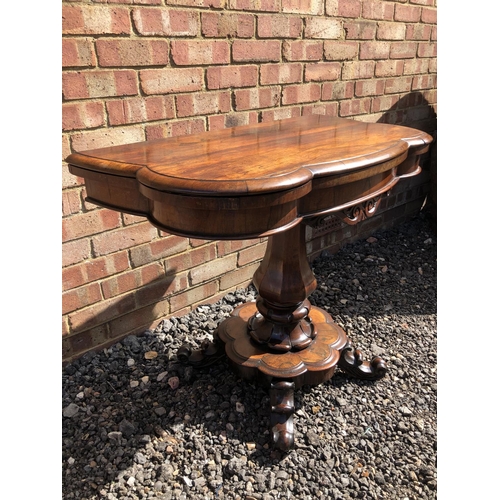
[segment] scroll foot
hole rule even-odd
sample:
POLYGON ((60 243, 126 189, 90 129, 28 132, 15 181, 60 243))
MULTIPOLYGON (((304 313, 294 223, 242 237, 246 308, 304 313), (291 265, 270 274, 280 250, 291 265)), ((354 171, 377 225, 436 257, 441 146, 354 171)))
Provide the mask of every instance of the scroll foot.
POLYGON ((208 340, 203 341, 199 349, 195 349, 193 350, 189 344, 184 344, 178 349, 177 358, 183 363, 198 368, 203 368, 213 364, 225 356, 225 352, 224 343, 219 340, 216 334, 214 334, 214 339, 212 342, 208 340))
POLYGON ((354 349, 349 341, 348 343, 342 350, 338 366, 347 373, 357 378, 365 380, 376 380, 384 377, 387 371, 387 368, 384 360, 378 356, 373 357, 371 361, 364 361, 362 352, 358 349, 354 349))
POLYGON ((273 379, 271 382, 270 393, 271 415, 271 432, 274 446, 283 451, 290 450, 294 444, 294 438, 293 415, 295 411, 294 400, 294 395, 295 383, 290 381, 273 379))

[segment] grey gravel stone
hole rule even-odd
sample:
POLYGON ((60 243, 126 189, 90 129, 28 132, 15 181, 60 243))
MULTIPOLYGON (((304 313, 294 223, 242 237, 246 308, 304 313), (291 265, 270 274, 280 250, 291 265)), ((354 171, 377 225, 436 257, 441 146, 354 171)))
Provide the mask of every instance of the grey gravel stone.
POLYGON ((437 499, 436 436, 437 349, 436 344, 436 236, 432 219, 424 212, 408 222, 348 245, 333 255, 325 252, 311 264, 319 285, 310 298, 312 304, 326 309, 366 357, 379 354, 389 366, 387 376, 376 382, 359 381, 338 370, 332 379, 320 385, 295 391, 295 448, 286 454, 274 449, 270 443, 268 390, 262 386, 239 379, 225 359, 214 366, 197 370, 188 369, 176 360, 177 349, 187 341, 194 347, 212 336, 216 327, 237 305, 257 297, 253 287, 231 293, 214 305, 203 305, 184 317, 161 320, 155 329, 126 338, 104 351, 87 354, 63 368, 62 492, 64 500, 189 500, 222 499, 373 500, 433 500, 437 499), (159 353, 154 359, 144 359, 147 352, 159 353), (130 381, 139 382, 131 388, 130 381))

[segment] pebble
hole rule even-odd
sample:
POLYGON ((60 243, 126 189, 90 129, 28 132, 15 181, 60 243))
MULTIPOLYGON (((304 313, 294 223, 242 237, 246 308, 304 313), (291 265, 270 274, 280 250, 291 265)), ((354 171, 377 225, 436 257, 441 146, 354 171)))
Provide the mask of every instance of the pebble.
POLYGON ((332 379, 318 386, 305 387, 295 392, 295 448, 287 453, 272 448, 269 424, 269 392, 256 383, 243 381, 231 369, 226 359, 202 370, 187 368, 176 360, 176 351, 185 341, 198 345, 211 336, 217 326, 237 305, 257 297, 253 286, 230 293, 215 304, 205 305, 184 316, 160 321, 156 328, 126 338, 103 351, 85 355, 63 368, 62 497, 69 500, 136 500, 143 499, 180 500, 213 500, 336 499, 380 498, 437 500, 436 459, 437 449, 436 386, 436 239, 432 221, 423 213, 391 230, 378 232, 371 243, 364 238, 339 250, 335 255, 325 253, 311 264, 319 286, 309 299, 313 305, 327 309, 337 323, 341 324, 355 347, 362 349, 366 360, 378 354, 388 363, 388 375, 378 382, 359 381, 339 370, 332 379))

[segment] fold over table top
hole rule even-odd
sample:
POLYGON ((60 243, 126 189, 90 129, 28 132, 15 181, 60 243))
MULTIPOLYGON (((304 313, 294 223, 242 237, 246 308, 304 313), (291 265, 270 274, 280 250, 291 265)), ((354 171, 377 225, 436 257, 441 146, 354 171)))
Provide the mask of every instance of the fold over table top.
MULTIPOLYGON (((293 216, 279 217, 263 224, 251 224, 243 233, 253 236, 275 231, 306 215, 313 215, 335 207, 338 203, 334 200, 310 207, 305 202, 301 215, 298 201, 317 189, 324 189, 343 182, 332 180, 345 177, 348 182, 370 177, 369 170, 373 173, 392 172, 391 183, 404 174, 419 173, 416 164, 398 172, 396 167, 404 163, 407 158, 425 152, 433 138, 421 131, 401 126, 363 122, 320 115, 312 115, 297 118, 227 129, 98 149, 71 154, 67 159, 71 172, 85 179, 90 201, 119 210, 146 215, 152 223, 163 229, 180 234, 193 234, 188 222, 185 229, 179 224, 172 224, 172 217, 180 216, 180 208, 203 210, 244 210, 258 207, 293 203, 297 208, 293 216), (165 216, 159 213, 168 209, 177 213, 165 220, 165 216)), ((230 237, 233 232, 242 237, 235 227, 227 230, 215 229, 214 236, 230 237)), ((342 206, 369 194, 364 192, 347 196, 353 200, 342 200, 342 206)), ((195 234, 210 236, 197 228, 193 229, 195 234)))

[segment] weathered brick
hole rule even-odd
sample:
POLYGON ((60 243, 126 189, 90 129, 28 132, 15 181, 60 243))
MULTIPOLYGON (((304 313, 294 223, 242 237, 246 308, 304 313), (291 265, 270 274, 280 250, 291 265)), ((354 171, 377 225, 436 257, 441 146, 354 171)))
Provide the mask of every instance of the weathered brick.
POLYGON ((355 83, 355 96, 359 97, 381 95, 384 93, 385 80, 365 80, 363 81, 359 81, 355 83))
POLYGON ((200 286, 188 289, 187 291, 173 296, 170 299, 171 314, 186 307, 195 305, 196 304, 207 300, 217 292, 217 283, 213 281, 204 284, 200 286))
POLYGON ((254 238, 256 239, 244 240, 223 240, 217 241, 217 256, 220 257, 243 250, 254 246, 262 242, 260 238, 254 238))
POLYGON ((358 56, 359 44, 356 42, 332 41, 324 41, 324 51, 325 59, 330 60, 347 60, 354 59, 358 56))
POLYGON ((208 89, 218 89, 236 87, 245 87, 256 86, 258 79, 258 65, 230 65, 228 66, 218 66, 207 68, 207 73, 206 71, 208 89))
POLYGON ((437 55, 437 44, 432 42, 427 43, 425 42, 420 42, 422 43, 418 43, 418 48, 417 53, 418 57, 436 57, 437 55))
POLYGON ((319 41, 304 41, 285 41, 283 44, 283 56, 288 61, 318 61, 322 59, 323 55, 323 42, 319 41))
POLYGON ((236 254, 231 254, 222 258, 215 259, 209 263, 204 263, 200 266, 193 268, 189 273, 189 278, 191 285, 197 285, 222 275, 235 269, 236 268, 237 256, 236 254))
POLYGON ((282 0, 282 8, 284 13, 306 14, 313 15, 324 15, 324 0, 282 0))
POLYGON ((119 34, 131 34, 131 27, 128 9, 123 7, 107 7, 82 4, 74 5, 63 4, 62 9, 62 30, 63 34, 99 35, 110 34, 119 35, 119 34))
POLYGON ((73 102, 71 103, 63 103, 62 112, 62 124, 63 130, 74 130, 98 127, 104 125, 105 123, 104 107, 102 102, 73 102))
POLYGON ((405 61, 399 60, 387 60, 385 61, 377 61, 375 67, 375 76, 378 77, 399 76, 403 74, 405 61))
POLYGON ((77 213, 81 211, 82 209, 81 189, 63 190, 62 197, 62 211, 63 217, 77 213))
POLYGON ((377 24, 375 22, 367 21, 354 21, 350 22, 344 22, 345 36, 346 40, 373 40, 375 37, 377 28, 377 24))
POLYGON ((435 87, 436 83, 435 79, 435 75, 418 75, 420 76, 415 76, 413 77, 412 86, 412 90, 430 89, 431 88, 435 87))
POLYGON ((342 75, 342 80, 354 80, 366 78, 372 78, 374 75, 375 61, 350 61, 343 64, 342 75))
POLYGON ((142 90, 147 94, 160 94, 198 91, 202 89, 204 76, 202 68, 168 68, 166 69, 147 69, 139 71, 139 77, 142 90))
POLYGON ((292 106, 290 107, 282 107, 270 110, 263 110, 261 114, 262 118, 262 122, 266 122, 298 117, 301 116, 301 106, 292 106))
POLYGON ((400 78, 387 79, 385 86, 385 93, 387 94, 408 92, 411 90, 412 78, 410 77, 398 77, 400 78))
POLYGON ((436 24, 437 22, 437 10, 434 8, 422 8, 421 17, 421 21, 424 23, 436 24))
POLYGON ((234 40, 232 48, 233 59, 238 62, 256 62, 279 61, 281 58, 281 42, 276 40, 234 40))
POLYGON ((321 103, 307 104, 302 107, 302 116, 311 115, 315 115, 338 116, 338 112, 339 106, 337 102, 333 103, 332 102, 328 103, 321 103))
POLYGON ((278 106, 280 101, 281 96, 280 87, 261 87, 263 88, 258 88, 239 90, 234 91, 236 107, 237 111, 252 109, 258 109, 278 106))
POLYGON ((229 272, 220 277, 220 288, 224 293, 224 294, 235 288, 242 288, 246 287, 252 283, 253 276, 255 272, 259 266, 259 263, 254 263, 248 265, 244 267, 239 268, 229 272))
POLYGON ((386 20, 392 20, 394 15, 394 4, 386 1, 380 0, 364 0, 363 3, 362 14, 363 18, 367 19, 386 20))
POLYGON ((72 265, 91 257, 91 247, 89 239, 80 239, 76 240, 67 242, 62 244, 62 266, 64 267, 72 265))
POLYGON ((250 14, 236 14, 224 12, 211 12, 207 13, 202 13, 201 16, 202 34, 206 37, 227 37, 250 38, 254 35, 254 16, 250 14))
POLYGON ((392 42, 390 49, 390 59, 409 59, 414 58, 417 52, 417 42, 392 42))
POLYGON ((406 37, 405 35, 406 40, 413 40, 426 41, 430 40, 431 35, 432 31, 432 27, 428 25, 420 24, 408 24, 406 30, 406 37))
POLYGON ((377 35, 377 40, 404 40, 406 35, 406 24, 402 23, 390 22, 382 22, 378 24, 377 35))
POLYGON ((339 116, 343 117, 347 116, 351 116, 365 114, 370 112, 370 98, 365 98, 363 99, 359 99, 345 100, 340 102, 339 116))
POLYGON ((230 61, 230 52, 229 43, 225 41, 197 40, 175 40, 171 42, 171 51, 174 62, 179 65, 201 65, 228 64, 230 61))
POLYGON ((362 10, 362 0, 326 0, 326 14, 330 16, 334 16, 352 18, 356 18, 361 16, 362 10))
POLYGON ((280 0, 229 0, 229 8, 234 10, 249 11, 280 12, 280 0))
POLYGON ((145 140, 143 127, 139 126, 131 126, 127 127, 103 128, 94 130, 75 133, 72 137, 72 146, 75 151, 82 151, 99 148, 136 142, 140 142, 145 140))
POLYGON ((92 71, 70 72, 66 72, 62 74, 63 81, 62 85, 63 95, 65 99, 79 99, 103 97, 131 95, 137 95, 138 91, 138 86, 136 73, 131 70, 90 70, 92 71))
POLYGON ((340 39, 343 34, 343 29, 341 21, 331 18, 323 18, 311 17, 305 19, 305 27, 304 34, 305 38, 318 39, 340 39))
POLYGON ((222 115, 214 115, 208 117, 209 130, 217 130, 251 124, 257 124, 259 121, 259 117, 258 112, 254 111, 248 112, 242 112, 234 113, 234 112, 222 115))
POLYGON ((192 7, 209 8, 213 7, 216 8, 221 8, 225 7, 227 0, 165 0, 165 5, 182 6, 192 7))
POLYGON ((395 21, 412 22, 419 22, 421 14, 421 8, 416 6, 398 4, 395 6, 394 19, 395 21))
POLYGON ((184 120, 171 120, 166 123, 151 125, 145 125, 146 136, 147 140, 153 140, 170 137, 188 135, 202 132, 206 130, 204 118, 195 119, 191 118, 184 120))
POLYGON ((354 95, 354 88, 355 82, 351 81, 344 82, 342 81, 332 83, 328 82, 323 84, 322 93, 322 100, 332 100, 351 99, 354 95))
POLYGON ((157 237, 157 230, 147 221, 139 224, 109 231, 99 234, 93 238, 93 245, 96 256, 106 255, 121 250, 131 248, 139 244, 145 243, 157 237))
POLYGON ((93 42, 90 38, 64 38, 62 41, 62 67, 95 67, 97 62, 93 42))
POLYGON ((96 47, 99 64, 103 67, 140 66, 166 65, 169 61, 169 43, 164 40, 130 39, 100 39, 96 41, 96 47))
POLYGON ((176 96, 176 102, 177 116, 182 117, 200 115, 214 114, 228 112, 231 108, 230 93, 225 91, 221 92, 213 92, 189 94, 176 96))
POLYGON ((302 19, 294 16, 288 16, 280 14, 281 15, 268 15, 258 16, 257 22, 258 32, 258 36, 264 38, 297 38, 301 36, 302 30, 302 19))
POLYGON ((310 63, 305 65, 305 81, 321 81, 336 80, 340 78, 341 70, 341 63, 336 63, 321 62, 317 63, 310 63))
POLYGON ((139 34, 146 36, 197 36, 199 29, 199 18, 196 12, 185 10, 176 10, 160 7, 158 8, 144 8, 134 9, 132 12, 133 23, 139 34))
POLYGON ((409 59, 404 61, 404 70, 403 74, 408 75, 413 75, 421 73, 427 73, 430 69, 430 59, 409 59))
POLYGON ((297 83, 302 81, 302 73, 303 71, 302 64, 298 63, 281 63, 277 64, 265 64, 260 66, 260 83, 263 85, 278 84, 297 83))
POLYGON ((64 242, 100 233, 120 227, 120 217, 118 212, 105 209, 91 211, 87 213, 77 214, 71 216, 63 219, 62 224, 62 241, 64 242))
POLYGON ((389 58, 390 51, 391 47, 391 42, 375 41, 373 42, 367 42, 360 45, 360 52, 359 57, 361 60, 366 59, 385 59, 389 58))
POLYGON ((309 84, 303 84, 286 86, 283 90, 282 102, 284 105, 302 103, 311 102, 319 100, 321 96, 321 86, 318 84, 311 83, 309 84))
POLYGON ((110 101, 106 103, 110 126, 134 123, 142 123, 156 120, 173 118, 175 116, 173 96, 153 96, 144 98, 133 98, 110 101))
POLYGON ((100 286, 96 283, 91 283, 93 284, 86 285, 79 288, 62 293, 62 313, 66 314, 92 304, 99 302, 103 298, 101 292, 100 286))
POLYGON ((371 112, 374 113, 385 111, 393 107, 398 103, 399 97, 394 95, 385 95, 383 96, 378 96, 373 98, 372 101, 371 112))

